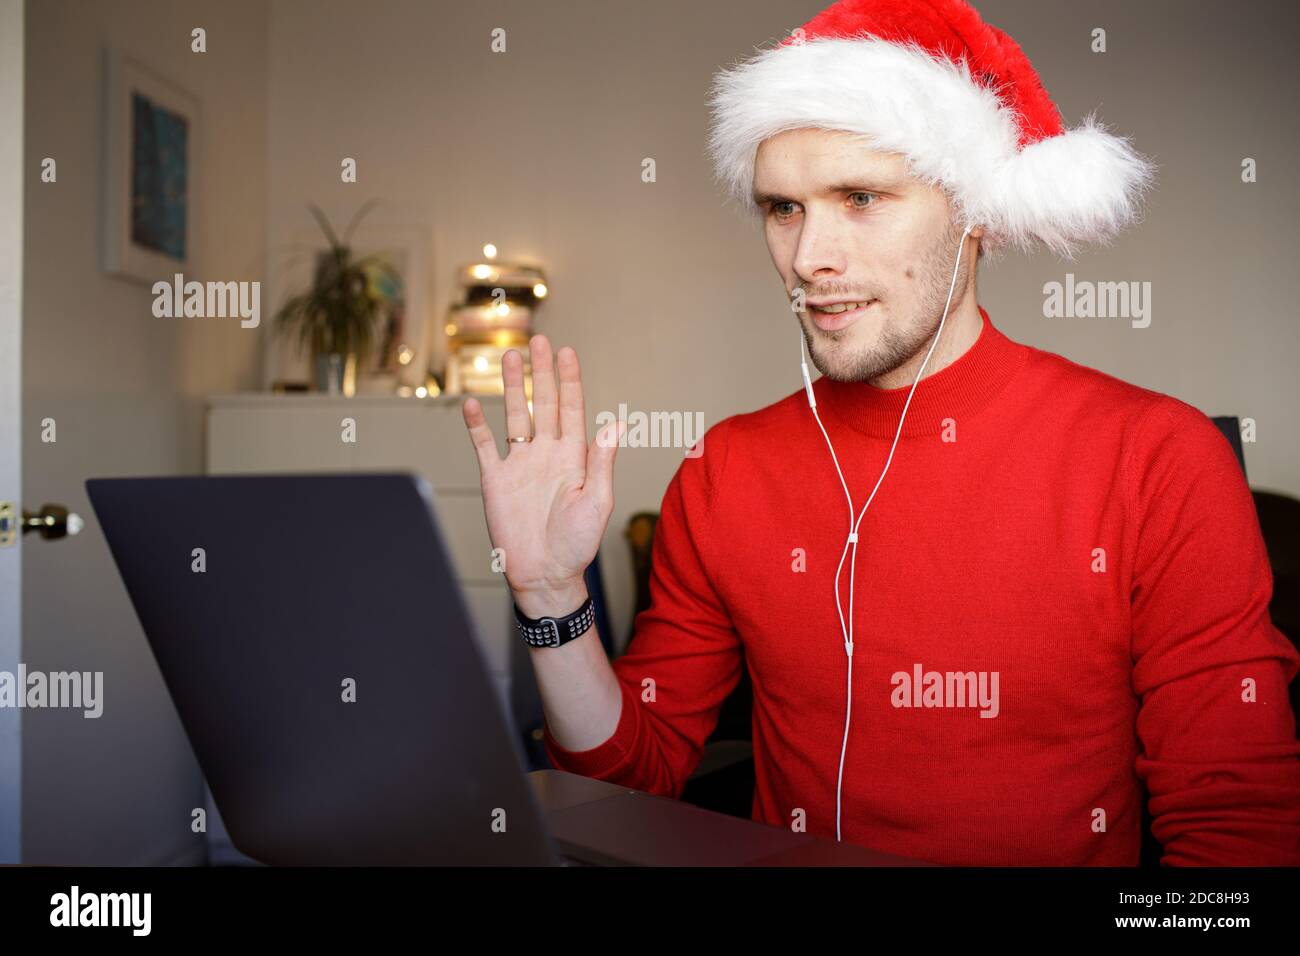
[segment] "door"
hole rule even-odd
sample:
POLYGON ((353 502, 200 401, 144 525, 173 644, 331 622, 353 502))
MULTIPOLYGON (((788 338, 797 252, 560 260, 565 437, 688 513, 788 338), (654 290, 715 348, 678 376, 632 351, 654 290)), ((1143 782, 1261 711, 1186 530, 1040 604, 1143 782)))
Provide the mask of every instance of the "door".
MULTIPOLYGON (((0 0, 0 677, 18 674, 21 651, 20 627, 21 613, 20 544, 22 535, 16 527, 21 512, 20 463, 21 345, 23 186, 24 17, 23 0, 0 0)), ((21 709, 0 705, 0 865, 20 862, 21 842, 21 772, 22 759, 21 709)))

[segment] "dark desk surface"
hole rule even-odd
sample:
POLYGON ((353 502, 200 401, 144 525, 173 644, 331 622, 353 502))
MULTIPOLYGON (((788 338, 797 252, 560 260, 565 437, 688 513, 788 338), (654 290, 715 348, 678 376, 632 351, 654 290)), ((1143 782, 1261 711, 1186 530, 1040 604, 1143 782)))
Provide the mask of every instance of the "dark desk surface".
POLYGON ((609 865, 696 866, 924 866, 928 864, 829 839, 709 811, 683 802, 556 770, 538 770, 528 776, 562 853, 609 865))

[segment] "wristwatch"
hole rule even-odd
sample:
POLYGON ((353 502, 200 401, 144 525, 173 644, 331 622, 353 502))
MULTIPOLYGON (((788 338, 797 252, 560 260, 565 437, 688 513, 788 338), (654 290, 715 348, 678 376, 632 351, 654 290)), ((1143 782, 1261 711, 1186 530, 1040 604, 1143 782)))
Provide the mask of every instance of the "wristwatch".
POLYGON ((520 611, 516 603, 514 607, 516 625, 525 642, 534 647, 558 647, 581 636, 594 625, 595 617, 594 605, 590 595, 578 610, 566 616, 560 617, 544 617, 537 619, 529 618, 520 611))

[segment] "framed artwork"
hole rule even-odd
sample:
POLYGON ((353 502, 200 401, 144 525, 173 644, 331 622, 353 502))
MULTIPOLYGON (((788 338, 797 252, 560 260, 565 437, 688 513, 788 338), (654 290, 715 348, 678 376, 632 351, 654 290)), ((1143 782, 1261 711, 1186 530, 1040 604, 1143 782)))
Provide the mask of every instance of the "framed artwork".
POLYGON ((102 263, 104 271, 148 283, 172 277, 175 272, 186 272, 194 260, 196 171, 199 148, 199 99, 149 72, 146 68, 111 49, 105 53, 104 156, 102 263))
MULTIPOLYGON (((376 331, 375 346, 365 365, 357 370, 358 391, 384 391, 400 385, 418 386, 423 384, 431 355, 432 252, 431 231, 426 227, 372 224, 364 222, 356 227, 349 240, 354 260, 376 255, 388 264, 394 272, 393 278, 380 277, 380 284, 394 302, 383 326, 376 331)), ((302 292, 311 285, 313 268, 316 258, 327 251, 327 242, 318 227, 305 227, 292 232, 291 257, 277 283, 277 300, 302 292)), ((340 215, 334 227, 341 231, 348 219, 340 215)))

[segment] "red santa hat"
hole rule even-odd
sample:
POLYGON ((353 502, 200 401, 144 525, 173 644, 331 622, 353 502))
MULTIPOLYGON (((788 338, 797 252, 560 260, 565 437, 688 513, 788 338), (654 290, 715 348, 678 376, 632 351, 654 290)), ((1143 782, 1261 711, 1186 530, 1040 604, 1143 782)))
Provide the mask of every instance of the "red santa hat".
POLYGON ((913 175, 946 191, 963 226, 984 226, 983 248, 992 254, 1007 244, 1031 252, 1037 240, 1063 257, 1072 258, 1081 244, 1109 242, 1126 225, 1137 220, 1142 194, 1151 184, 1156 167, 1089 114, 1078 128, 1067 130, 1026 55, 1008 35, 983 21, 966 0, 839 0, 776 46, 717 74, 711 94, 713 117, 709 148, 718 181, 740 206, 756 217, 752 194, 756 150, 763 140, 785 130, 811 127, 857 133, 869 148, 904 154, 913 175))

